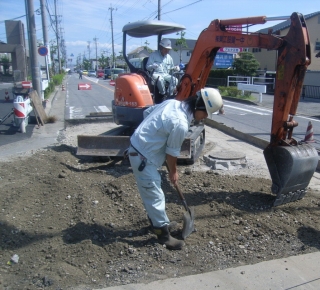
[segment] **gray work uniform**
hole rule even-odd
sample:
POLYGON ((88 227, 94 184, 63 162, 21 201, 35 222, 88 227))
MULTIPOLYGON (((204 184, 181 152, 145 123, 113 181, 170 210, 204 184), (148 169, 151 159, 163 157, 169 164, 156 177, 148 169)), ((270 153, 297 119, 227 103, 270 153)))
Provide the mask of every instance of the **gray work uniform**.
POLYGON ((169 85, 169 94, 171 95, 176 87, 178 83, 178 80, 170 74, 170 69, 171 71, 174 66, 174 65, 172 57, 168 54, 167 53, 164 57, 160 51, 155 51, 150 55, 147 63, 146 67, 149 71, 155 70, 153 72, 152 76, 154 80, 158 79, 157 86, 159 90, 159 93, 163 95, 166 93, 165 83, 166 81, 169 85), (158 65, 158 68, 154 70, 153 67, 154 62, 158 65))
POLYGON ((177 157, 180 155, 181 146, 189 129, 193 116, 185 109, 185 103, 175 100, 168 100, 160 104, 152 107, 147 110, 145 115, 146 117, 135 131, 130 140, 132 145, 128 150, 131 165, 143 203, 148 215, 152 222, 154 227, 161 227, 170 222, 166 214, 165 207, 165 199, 164 194, 161 188, 161 177, 157 169, 164 164, 166 158, 166 154, 177 157), (144 169, 140 172, 138 169, 143 159, 147 161, 144 169), (137 156, 132 156, 134 154, 137 156))

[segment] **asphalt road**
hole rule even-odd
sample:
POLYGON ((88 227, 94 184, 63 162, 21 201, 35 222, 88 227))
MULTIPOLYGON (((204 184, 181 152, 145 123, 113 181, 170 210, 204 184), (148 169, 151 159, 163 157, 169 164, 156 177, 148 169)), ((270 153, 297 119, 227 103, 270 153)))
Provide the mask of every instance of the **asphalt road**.
MULTIPOLYGON (((225 113, 224 115, 218 114, 214 114, 212 117, 213 120, 231 128, 258 138, 265 140, 269 142, 271 129, 273 110, 270 103, 270 107, 258 105, 250 103, 237 103, 228 100, 224 100, 224 107, 225 113)), ((316 108, 320 108, 320 103, 310 101, 309 103, 304 102, 299 104, 300 112, 293 118, 299 124, 293 131, 293 137, 298 141, 304 141, 309 122, 311 122, 313 129, 313 138, 315 142, 312 144, 320 151, 320 119, 315 116, 309 116, 311 109, 316 108)))
MULTIPOLYGON (((88 77, 84 76, 80 80, 77 74, 66 75, 65 84, 66 95, 65 108, 65 119, 83 119, 92 112, 111 112, 111 103, 113 96, 114 87, 109 84, 109 80, 98 79, 94 77, 88 77), (90 90, 79 90, 79 84, 87 84, 91 86, 90 90)), ((12 113, 13 105, 13 100, 15 96, 12 92, 13 83, 0 83, 0 124, 0 146, 9 144, 13 144, 18 141, 27 140, 31 137, 33 130, 37 124, 34 112, 30 113, 28 125, 26 127, 26 133, 22 133, 19 131, 20 127, 15 126, 14 117, 12 113), (9 115, 9 116, 5 121, 4 119, 9 115), (5 98, 9 96, 8 100, 5 98)), ((62 88, 56 88, 56 91, 53 95, 59 90, 62 88)), ((51 97, 54 101, 54 96, 51 97)))
MULTIPOLYGON (((84 76, 82 80, 78 78, 78 74, 67 75, 65 82, 66 83, 65 120, 78 119, 83 119, 92 112, 110 112, 113 95, 114 87, 110 85, 110 81, 91 77, 84 76), (88 90, 79 90, 79 84, 88 84, 91 88, 88 90)), ((258 95, 256 95, 256 101, 239 103, 232 99, 224 98, 225 115, 213 115, 212 119, 229 127, 258 138, 269 141, 270 137, 271 123, 273 103, 273 96, 264 94, 260 104, 258 95)), ((312 120, 313 128, 314 145, 320 152, 320 116, 319 112, 320 106, 320 98, 318 99, 301 99, 298 106, 297 115, 294 119, 300 123, 298 127, 294 129, 294 137, 299 141, 305 137, 308 122, 312 120)), ((13 115, 12 115, 0 125, 0 146, 8 144, 13 144, 18 141, 29 139, 35 126, 37 125, 33 111, 29 119, 29 124, 26 128, 26 134, 19 133, 19 128, 14 126, 13 115)), ((2 84, 0 86, 0 120, 12 111, 13 103, 12 84, 2 84), (8 102, 5 98, 8 94, 10 98, 8 102)))
POLYGON ((109 84, 111 80, 104 80, 100 78, 83 76, 82 80, 78 78, 78 74, 71 74, 66 77, 66 89, 67 91, 66 102, 65 119, 83 119, 88 115, 93 112, 111 112, 112 108, 111 104, 113 97, 114 87, 109 84), (84 89, 87 87, 89 89, 84 89), (79 87, 81 88, 79 91, 79 87))

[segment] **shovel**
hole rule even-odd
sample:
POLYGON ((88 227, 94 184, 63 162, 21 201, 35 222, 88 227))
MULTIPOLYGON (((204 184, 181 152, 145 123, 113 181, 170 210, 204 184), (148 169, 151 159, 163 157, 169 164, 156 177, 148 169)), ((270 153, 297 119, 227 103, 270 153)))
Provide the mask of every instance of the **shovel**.
MULTIPOLYGON (((195 231, 194 224, 194 207, 189 208, 185 199, 185 198, 178 185, 175 185, 175 188, 178 193, 181 200, 186 211, 184 214, 183 218, 183 222, 182 237, 184 239, 188 237, 191 233, 195 231)), ((166 162, 166 166, 169 173, 169 168, 166 162)))

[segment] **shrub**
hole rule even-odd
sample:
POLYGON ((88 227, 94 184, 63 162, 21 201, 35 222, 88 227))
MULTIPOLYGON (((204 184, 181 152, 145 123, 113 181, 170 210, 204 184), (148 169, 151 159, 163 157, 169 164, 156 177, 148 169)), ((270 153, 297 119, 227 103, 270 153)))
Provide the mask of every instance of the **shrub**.
POLYGON ((226 87, 220 86, 218 88, 222 96, 228 96, 236 98, 245 99, 251 99, 251 92, 249 91, 244 91, 244 95, 242 95, 242 91, 237 89, 237 87, 233 86, 226 87))
POLYGON ((64 76, 64 74, 56 74, 58 75, 54 75, 49 83, 47 88, 44 91, 44 99, 48 99, 49 98, 51 93, 54 92, 56 86, 58 86, 62 84, 64 76))

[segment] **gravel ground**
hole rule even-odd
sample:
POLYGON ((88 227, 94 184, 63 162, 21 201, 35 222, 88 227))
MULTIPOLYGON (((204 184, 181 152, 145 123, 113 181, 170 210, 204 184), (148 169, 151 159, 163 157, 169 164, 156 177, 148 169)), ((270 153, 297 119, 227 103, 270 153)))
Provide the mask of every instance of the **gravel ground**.
MULTIPOLYGON (((0 288, 5 290, 28 289, 94 289, 123 284, 148 282, 158 279, 178 277, 307 253, 320 251, 320 232, 319 218, 320 202, 318 173, 313 177, 308 194, 301 200, 277 207, 272 207, 275 196, 270 193, 271 181, 260 149, 223 134, 211 128, 207 128, 208 139, 204 154, 230 151, 241 152, 246 156, 245 165, 236 167, 231 170, 212 170, 204 162, 204 156, 193 166, 180 166, 180 186, 189 205, 195 207, 196 231, 186 239, 186 246, 180 251, 171 251, 159 244, 149 225, 129 164, 122 160, 100 160, 76 156, 76 135, 81 134, 98 134, 107 129, 97 124, 73 126, 62 131, 55 146, 1 162, 0 173, 0 202, 1 206, 0 231, 0 288)), ((182 219, 184 209, 175 190, 168 181, 166 171, 164 167, 161 171, 169 218, 178 222, 178 228, 171 233, 174 237, 181 238, 182 219)))

